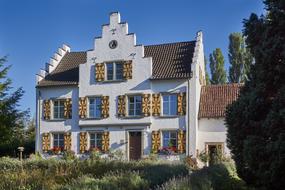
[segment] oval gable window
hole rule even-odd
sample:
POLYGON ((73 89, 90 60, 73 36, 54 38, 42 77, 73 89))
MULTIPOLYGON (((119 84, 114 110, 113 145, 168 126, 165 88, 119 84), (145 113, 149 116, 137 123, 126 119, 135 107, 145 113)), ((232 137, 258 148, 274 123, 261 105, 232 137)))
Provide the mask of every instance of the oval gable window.
POLYGON ((111 42, 110 40, 109 46, 111 49, 115 49, 117 47, 118 43, 116 40, 112 40, 111 42))

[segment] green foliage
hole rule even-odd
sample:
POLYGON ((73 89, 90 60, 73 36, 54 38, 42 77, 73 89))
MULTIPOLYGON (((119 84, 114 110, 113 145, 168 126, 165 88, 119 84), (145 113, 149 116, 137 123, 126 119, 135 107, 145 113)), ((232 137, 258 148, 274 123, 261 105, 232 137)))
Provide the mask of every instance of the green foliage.
POLYGON ((174 163, 153 161, 132 161, 130 162, 114 160, 97 160, 89 159, 85 160, 73 159, 75 160, 67 159, 66 160, 60 159, 47 159, 36 158, 23 161, 23 164, 19 161, 15 159, 5 158, 0 158, 0 168, 4 168, 0 172, 0 189, 21 189, 25 188, 36 189, 52 189, 65 188, 73 186, 83 187, 88 189, 88 183, 81 179, 84 175, 89 177, 93 185, 95 184, 103 188, 108 187, 106 183, 110 183, 110 185, 114 185, 122 184, 122 186, 131 187, 135 187, 138 189, 142 188, 146 186, 151 188, 161 184, 166 181, 176 176, 183 176, 188 174, 188 171, 184 164, 178 163, 174 163), (117 173, 111 173, 114 171, 120 171, 117 173))
POLYGON ((211 80, 211 84, 225 84, 226 82, 226 72, 224 66, 224 57, 220 48, 216 48, 210 56, 210 62, 211 80))
POLYGON ((7 61, 7 57, 2 57, 4 58, 0 58, 0 132, 1 130, 0 137, 0 156, 10 155, 11 156, 17 156, 17 147, 22 146, 30 143, 25 141, 25 135, 24 131, 25 123, 27 119, 28 113, 27 111, 22 111, 18 110, 18 105, 19 101, 23 95, 24 91, 20 88, 13 92, 11 92, 12 88, 11 85, 12 81, 7 77, 8 72, 11 66, 7 66, 5 65, 7 61))
POLYGON ((251 54, 248 48, 246 48, 245 44, 245 40, 241 33, 231 33, 229 37, 229 53, 228 53, 230 65, 229 70, 229 75, 228 79, 230 83, 241 83, 245 82, 248 78, 251 64, 252 66, 253 59, 251 54))
POLYGON ((235 167, 232 162, 226 162, 208 167, 204 167, 203 169, 194 171, 190 175, 182 177, 174 178, 166 182, 161 186, 156 189, 159 190, 216 190, 214 189, 223 190, 248 190, 244 183, 237 175, 235 167))
POLYGON ((149 189, 149 187, 147 181, 141 178, 141 176, 136 172, 111 172, 98 179, 96 179, 89 176, 83 176, 78 179, 72 181, 70 185, 66 185, 66 186, 60 189, 65 190, 75 190, 79 189, 84 190, 111 190, 109 189, 116 190, 123 190, 127 189, 134 190, 140 190, 149 189))
POLYGON ((205 66, 204 64, 205 71, 205 75, 206 85, 209 85, 211 83, 210 80, 209 74, 207 70, 207 59, 205 55, 204 60, 204 62, 205 66))
POLYGON ((226 123, 228 130, 228 135, 227 139, 229 148, 230 148, 237 166, 237 170, 240 177, 248 183, 260 189, 284 189, 285 183, 285 170, 280 168, 285 168, 285 76, 285 7, 285 1, 264 0, 266 7, 267 15, 259 17, 253 13, 249 19, 244 21, 244 34, 246 37, 246 41, 256 62, 252 65, 249 78, 241 92, 238 100, 229 107, 226 114, 226 123))

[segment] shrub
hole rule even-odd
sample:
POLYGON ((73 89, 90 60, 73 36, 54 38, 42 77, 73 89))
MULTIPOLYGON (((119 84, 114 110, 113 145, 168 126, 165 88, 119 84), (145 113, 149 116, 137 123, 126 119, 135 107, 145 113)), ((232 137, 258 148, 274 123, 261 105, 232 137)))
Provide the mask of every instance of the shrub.
POLYGON ((79 189, 84 190, 122 190, 124 189, 139 190, 149 189, 148 182, 140 177, 139 173, 135 172, 110 172, 104 176, 100 179, 96 179, 89 176, 84 176, 79 179, 75 180, 69 185, 64 186, 61 190, 75 190, 79 189))

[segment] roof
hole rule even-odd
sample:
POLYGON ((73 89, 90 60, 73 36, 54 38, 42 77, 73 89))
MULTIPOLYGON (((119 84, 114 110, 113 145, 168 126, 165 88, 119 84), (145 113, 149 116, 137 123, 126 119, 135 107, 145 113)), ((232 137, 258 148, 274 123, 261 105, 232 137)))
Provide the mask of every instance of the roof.
POLYGON ((82 64, 86 62, 86 52, 69 52, 65 54, 65 55, 61 60, 57 67, 56 67, 54 71, 49 74, 42 80, 41 79, 40 83, 37 85, 43 87, 46 86, 52 86, 73 85, 77 85, 79 80, 79 64, 82 64))
POLYGON ((212 118, 225 117, 225 115, 226 107, 233 102, 238 98, 240 89, 242 86, 242 84, 226 84, 224 85, 210 85, 202 86, 201 93, 200 101, 198 118, 212 118))
POLYGON ((191 41, 187 42, 171 43, 167 44, 155 45, 145 46, 145 57, 152 57, 153 61, 153 68, 152 79, 168 79, 187 78, 191 78, 191 66, 195 45, 195 41, 191 41))
MULTIPOLYGON (((191 67, 192 59, 194 52, 195 45, 195 41, 191 41, 187 42, 182 42, 154 45, 144 46, 145 50, 145 57, 152 57, 153 61, 153 74, 152 79, 166 79, 191 78, 191 67)), ((39 87, 52 86, 73 85, 77 85, 79 81, 79 65, 86 63, 86 52, 68 52, 62 59, 54 71, 47 75, 37 86, 39 87)))

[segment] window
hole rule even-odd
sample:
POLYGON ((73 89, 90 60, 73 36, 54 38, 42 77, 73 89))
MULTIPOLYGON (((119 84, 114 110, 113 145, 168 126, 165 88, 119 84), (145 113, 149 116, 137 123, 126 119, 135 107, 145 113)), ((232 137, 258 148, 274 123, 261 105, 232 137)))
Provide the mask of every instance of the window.
POLYGON ((162 144, 164 148, 171 147, 175 147, 176 149, 177 145, 177 132, 175 131, 164 131, 162 132, 163 140, 163 144, 162 144))
POLYGON ((112 63, 106 63, 107 76, 107 80, 122 80, 123 78, 123 64, 119 62, 116 62, 112 63))
POLYGON ((102 105, 101 97, 97 97, 93 98, 89 98, 89 118, 100 118, 101 116, 101 106, 102 108, 101 103, 102 105))
POLYGON ((102 149, 102 133, 90 133, 90 147, 91 149, 96 148, 100 149, 101 151, 102 149))
POLYGON ((142 97, 140 96, 129 96, 128 99, 128 111, 129 109, 128 115, 131 116, 140 116, 141 114, 142 101, 142 97))
POLYGON ((64 134, 59 133, 57 134, 53 134, 53 147, 56 148, 64 148, 64 134))
POLYGON ((177 115, 177 95, 163 95, 163 115, 168 116, 177 115))
POLYGON ((64 100, 55 100, 53 103, 53 118, 56 119, 63 119, 64 117, 64 100))

